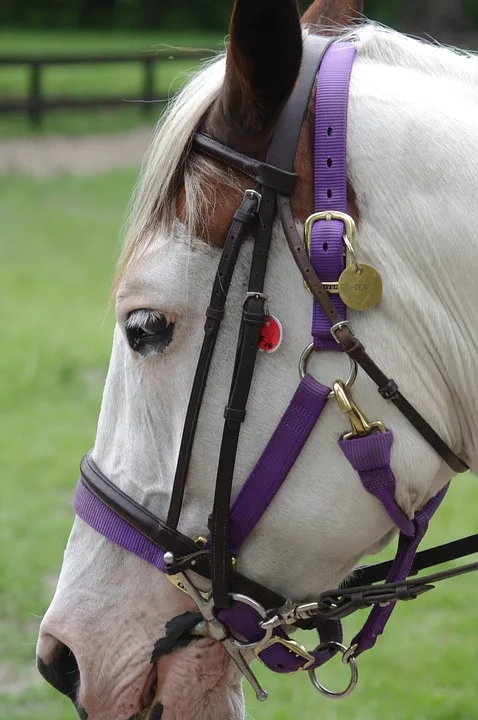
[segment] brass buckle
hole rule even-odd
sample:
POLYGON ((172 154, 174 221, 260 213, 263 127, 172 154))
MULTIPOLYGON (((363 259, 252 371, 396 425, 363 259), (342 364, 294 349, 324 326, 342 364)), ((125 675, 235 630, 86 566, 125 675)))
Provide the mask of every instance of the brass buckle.
MULTIPOLYGON (((304 227, 304 245, 310 259, 310 246, 312 229, 314 224, 319 221, 330 221, 335 220, 343 222, 345 230, 344 235, 348 242, 344 241, 345 247, 345 266, 347 267, 355 263, 356 234, 356 224, 352 217, 348 214, 337 211, 324 211, 315 213, 309 216, 305 222, 304 227)), ((338 294, 338 281, 330 282, 322 281, 322 284, 329 294, 338 294)), ((304 287, 310 292, 310 289, 304 280, 304 287)))
POLYGON ((333 393, 341 411, 348 416, 352 428, 351 432, 344 434, 343 439, 345 440, 370 434, 373 430, 377 430, 381 433, 386 432, 385 427, 381 421, 369 422, 355 403, 347 393, 346 386, 342 381, 336 381, 333 386, 333 393))
POLYGON ((298 669, 303 670, 309 670, 315 662, 315 657, 303 646, 294 640, 273 636, 266 642, 253 649, 253 652, 257 659, 258 659, 265 664, 260 657, 260 653, 261 653, 268 648, 278 644, 282 645, 292 654, 299 658, 301 658, 306 662, 298 669))

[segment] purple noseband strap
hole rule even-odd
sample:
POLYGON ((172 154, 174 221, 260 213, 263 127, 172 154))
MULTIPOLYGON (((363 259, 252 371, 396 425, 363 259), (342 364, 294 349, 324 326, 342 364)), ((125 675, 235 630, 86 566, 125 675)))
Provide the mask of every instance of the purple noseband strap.
POLYGON ((122 548, 132 553, 154 566, 161 572, 165 572, 164 551, 157 547, 132 525, 118 515, 98 498, 85 484, 80 477, 77 485, 73 500, 73 508, 77 516, 101 534, 122 548))

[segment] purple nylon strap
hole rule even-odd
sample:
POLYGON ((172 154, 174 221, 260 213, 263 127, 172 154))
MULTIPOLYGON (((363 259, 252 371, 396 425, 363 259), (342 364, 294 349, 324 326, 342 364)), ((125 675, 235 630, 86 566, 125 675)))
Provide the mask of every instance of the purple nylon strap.
MULTIPOLYGON (((295 672, 303 668, 305 662, 304 658, 294 654, 286 645, 281 644, 280 640, 291 640, 281 628, 275 631, 273 636, 276 642, 259 654, 260 660, 271 670, 278 673, 290 673, 295 672)), ((243 604, 236 604, 231 609, 220 611, 218 616, 223 623, 252 642, 258 641, 264 634, 258 624, 258 614, 251 608, 243 604)), ((337 621, 329 620, 323 622, 319 628, 321 644, 331 641, 341 643, 343 638, 341 624, 337 621)), ((309 653, 315 660, 312 667, 317 668, 327 662, 336 652, 329 650, 324 650, 319 652, 313 651, 309 653)))
MULTIPOLYGON (((407 578, 410 572, 418 547, 428 528, 429 522, 444 498, 449 486, 447 485, 425 505, 423 509, 416 512, 414 520, 415 530, 415 537, 407 537, 401 534, 395 559, 387 577, 387 582, 398 582, 407 578)), ((357 656, 374 646, 379 635, 383 633, 386 625, 397 603, 391 603, 385 607, 377 606, 373 608, 363 628, 352 641, 352 645, 358 645, 353 655, 357 656)))
POLYGON ((358 473, 364 488, 370 493, 378 498, 394 523, 404 535, 413 537, 415 533, 415 527, 413 522, 403 511, 396 502, 395 497, 396 482, 395 477, 390 467, 390 460, 393 437, 391 431, 383 433, 376 433, 363 437, 352 438, 347 440, 339 439, 339 446, 347 459, 358 473))
POLYGON ((86 486, 80 477, 76 488, 73 500, 73 508, 77 516, 107 538, 124 549, 134 554, 152 565, 162 572, 165 572, 164 552, 145 537, 124 519, 107 506, 86 486))
POLYGON ((330 388, 323 386, 307 374, 301 381, 288 407, 259 460, 234 501, 231 511, 230 526, 230 551, 235 556, 250 533, 255 528, 269 505, 281 487, 317 421, 328 398, 330 388))
MULTIPOLYGON (((351 72, 356 54, 355 46, 344 43, 335 43, 327 51, 318 74, 316 102, 314 185, 315 191, 315 212, 336 211, 347 213, 347 171, 346 156, 348 103, 351 72)), ((323 282, 337 282, 344 268, 344 246, 343 242, 344 226, 341 221, 334 220, 328 221, 317 221, 313 226, 310 241, 310 257, 312 265, 323 282)), ((314 298, 312 332, 315 350, 329 350, 338 351, 342 349, 330 335, 330 322, 317 301, 314 298)), ((346 320, 346 307, 338 294, 331 294, 332 301, 343 319, 346 320)))
MULTIPOLYGON (((427 503, 424 508, 416 512, 414 519, 410 520, 397 504, 394 496, 396 483, 390 464, 390 456, 393 439, 392 432, 386 432, 339 441, 339 445, 347 458, 359 475, 365 489, 380 501, 391 518, 401 531, 396 555, 386 582, 400 582, 408 577, 419 545, 427 530, 430 519, 438 508, 448 490, 448 485, 427 503)), ((354 652, 355 657, 374 646, 379 635, 382 634, 396 604, 390 602, 386 607, 377 606, 372 609, 363 628, 352 641, 352 646, 357 646, 354 652)))
MULTIPOLYGON (((232 554, 237 554, 242 544, 256 526, 281 487, 321 414, 331 389, 324 386, 307 374, 302 380, 263 453, 246 482, 240 491, 232 507, 230 525, 230 548, 232 554)), ((228 610, 219 612, 219 619, 226 625, 252 642, 257 641, 264 634, 259 626, 257 613, 251 608, 243 604, 236 603, 228 610)), ((288 640, 286 633, 280 629, 274 632, 276 643, 261 652, 259 657, 268 668, 276 672, 287 673, 299 670, 304 664, 304 658, 293 654, 279 639, 288 640)), ((321 641, 327 643, 330 639, 340 643, 342 636, 341 624, 336 621, 323 622, 320 628, 321 641)), ((314 667, 318 667, 328 660, 333 653, 329 651, 322 651, 318 653, 311 653, 315 658, 314 667)))

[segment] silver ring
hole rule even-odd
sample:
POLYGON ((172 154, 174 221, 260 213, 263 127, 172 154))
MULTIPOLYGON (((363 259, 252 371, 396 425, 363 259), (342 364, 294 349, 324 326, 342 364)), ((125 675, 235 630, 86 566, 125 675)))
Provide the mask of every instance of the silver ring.
MULTIPOLYGON (((299 360, 299 376, 302 381, 307 373, 307 363, 314 349, 314 345, 312 342, 303 352, 299 360)), ((353 385, 357 377, 358 369, 356 361, 349 357, 350 367, 349 375, 344 384, 345 390, 349 390, 353 385)), ((333 398, 335 393, 331 391, 328 397, 333 398)))
POLYGON ((325 650, 335 650, 342 653, 343 658, 347 657, 347 663, 351 672, 351 677, 347 688, 343 691, 335 692, 328 689, 321 684, 317 677, 314 668, 308 671, 309 677, 316 690, 330 699, 342 699, 352 694, 358 683, 358 668, 356 660, 354 656, 348 653, 348 649, 343 645, 337 642, 331 641, 318 645, 314 652, 319 652, 325 650))
MULTIPOLYGON (((231 635, 229 639, 232 644, 237 648, 241 650, 253 649, 267 642, 271 639, 273 631, 273 627, 262 628, 265 634, 257 641, 249 643, 244 643, 238 640, 231 635)), ((263 606, 256 601, 249 597, 241 594, 231 593, 230 596, 234 601, 247 605, 256 611, 263 620, 267 619, 267 613, 263 606)))

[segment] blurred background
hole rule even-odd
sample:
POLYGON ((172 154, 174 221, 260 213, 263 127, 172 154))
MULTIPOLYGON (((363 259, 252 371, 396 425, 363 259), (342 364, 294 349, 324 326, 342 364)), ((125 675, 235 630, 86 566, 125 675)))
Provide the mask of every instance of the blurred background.
MULTIPOLYGON (((79 459, 92 444, 110 348, 113 317, 104 315, 123 219, 142 156, 162 106, 201 61, 224 46, 232 0, 0 0, 0 286, 2 317, 0 339, 0 720, 73 720, 75 713, 69 701, 48 688, 34 670, 36 630, 53 592, 72 518, 71 501, 79 459)), ((260 706, 248 695, 248 711, 257 720, 320 719, 472 720, 478 716, 474 687, 478 654, 474 637, 478 619, 474 577, 466 577, 445 585, 416 605, 401 607, 374 652, 361 663, 362 682, 356 694, 342 704, 328 703, 313 692, 306 677, 278 678, 258 668, 271 700, 260 706)), ((473 49, 478 46, 478 0, 365 0, 367 16, 408 32, 473 49)), ((434 523, 429 543, 443 541, 476 529, 477 484, 471 476, 459 479, 434 523)), ((344 683, 340 667, 325 671, 325 682, 344 683)), ((348 636, 352 635, 360 619, 347 625, 348 636)))

